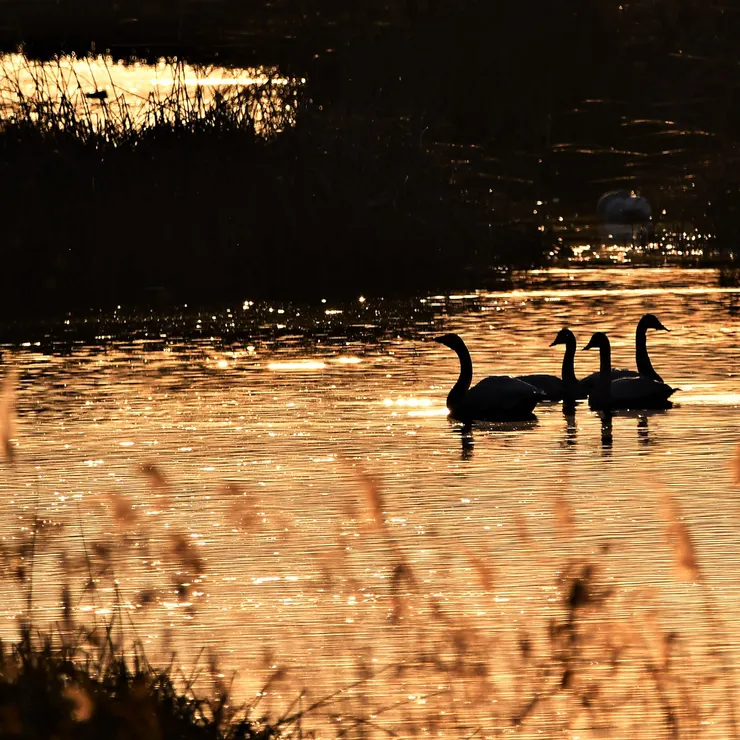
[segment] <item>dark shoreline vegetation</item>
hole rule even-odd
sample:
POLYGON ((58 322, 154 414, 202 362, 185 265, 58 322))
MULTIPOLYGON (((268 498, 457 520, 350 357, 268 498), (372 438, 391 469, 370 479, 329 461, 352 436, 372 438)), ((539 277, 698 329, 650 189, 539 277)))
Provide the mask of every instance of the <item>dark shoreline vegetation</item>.
POLYGON ((53 633, 42 635, 26 629, 19 643, 9 646, 0 643, 0 733, 2 737, 23 740, 98 740, 105 737, 121 740, 266 740, 299 723, 302 713, 296 712, 279 719, 272 726, 259 718, 248 718, 251 706, 231 706, 228 686, 219 678, 213 695, 201 698, 185 680, 177 682, 170 668, 158 669, 150 666, 140 645, 134 645, 132 658, 127 658, 113 636, 115 623, 114 619, 96 631, 81 631, 77 636, 61 638, 53 633))
POLYGON ((355 7, 315 0, 263 4, 235 1, 89 3, 85 0, 4 0, 0 41, 8 51, 23 43, 31 56, 110 49, 115 58, 185 55, 190 62, 274 66, 290 79, 307 78, 296 96, 298 126, 274 136, 255 135, 244 96, 220 103, 198 120, 185 111, 177 124, 153 125, 135 135, 91 136, 87 120, 45 111, 40 120, 24 114, 0 133, 0 168, 5 235, 1 306, 6 315, 127 304, 151 305, 259 298, 353 297, 359 294, 391 295, 485 287, 507 269, 542 265, 558 243, 560 217, 592 214, 599 194, 615 187, 637 187, 669 223, 714 234, 719 250, 734 249, 738 241, 738 105, 730 94, 739 69, 730 63, 739 13, 697 2, 682 3, 682 23, 674 23, 675 5, 661 0, 606 8, 592 0, 578 0, 566 11, 529 0, 501 9, 482 1, 417 0, 391 5, 370 0, 355 7))
POLYGON ((422 131, 407 121, 377 122, 371 114, 335 117, 302 100, 296 89, 297 124, 279 132, 257 133, 251 113, 254 90, 194 108, 177 88, 168 100, 153 102, 148 124, 134 131, 112 127, 96 132, 87 113, 79 114, 70 100, 53 107, 29 101, 0 132, 0 195, 4 204, 4 268, 0 284, 3 309, 109 307, 124 302, 164 304, 257 298, 353 297, 378 290, 407 293, 438 284, 478 284, 485 268, 517 262, 522 255, 508 230, 497 253, 490 246, 497 241, 480 205, 469 201, 449 182, 450 172, 422 146, 422 131))

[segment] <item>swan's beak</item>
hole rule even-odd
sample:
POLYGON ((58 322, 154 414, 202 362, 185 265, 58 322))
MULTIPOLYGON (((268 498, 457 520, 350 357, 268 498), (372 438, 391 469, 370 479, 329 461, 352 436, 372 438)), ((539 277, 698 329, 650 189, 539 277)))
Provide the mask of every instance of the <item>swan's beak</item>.
POLYGON ((558 339, 556 338, 549 346, 551 347, 556 345, 560 343, 558 339))
POLYGON ((672 331, 666 327, 665 326, 661 324, 659 329, 669 332, 672 331))
POLYGON ((582 351, 590 350, 594 348, 594 346, 589 340, 589 342, 586 346, 582 348, 582 351))

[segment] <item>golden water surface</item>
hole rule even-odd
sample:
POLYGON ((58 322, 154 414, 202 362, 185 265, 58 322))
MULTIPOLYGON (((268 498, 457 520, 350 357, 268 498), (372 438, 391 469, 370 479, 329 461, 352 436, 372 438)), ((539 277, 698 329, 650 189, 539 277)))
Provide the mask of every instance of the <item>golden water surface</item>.
MULTIPOLYGON (((281 715, 345 688, 309 719, 323 734, 382 735, 387 731, 452 736, 613 737, 729 736, 735 697, 734 668, 740 657, 740 504, 730 464, 740 435, 740 323, 733 291, 718 288, 714 271, 581 270, 534 273, 515 290, 393 302, 374 299, 310 306, 245 304, 200 314, 188 309, 172 316, 72 316, 61 328, 17 328, 2 350, 6 377, 18 376, 17 427, 0 479, 0 529, 6 566, 0 585, 0 637, 15 638, 32 587, 32 620, 39 627, 64 622, 61 593, 66 583, 73 594, 71 621, 92 625, 121 614, 125 639, 140 638, 152 662, 163 661, 171 649, 188 675, 199 653, 204 673, 235 674, 234 694, 253 701, 267 684, 256 711, 281 715), (443 401, 459 370, 454 354, 429 339, 448 330, 462 334, 472 353, 475 375, 559 372, 563 348, 548 346, 561 326, 571 326, 582 347, 595 329, 610 333, 615 366, 634 367, 634 327, 648 310, 673 331, 647 338, 654 366, 677 391, 672 411, 616 416, 609 445, 599 417, 582 405, 568 418, 559 405, 540 406, 535 424, 478 426, 468 435, 446 419, 443 401), (668 533, 688 532, 697 554, 678 563, 668 533), (587 599, 574 597, 575 582, 586 583, 587 599), (667 494, 682 513, 665 514, 667 494)), ((599 358, 592 352, 576 355, 578 376, 596 370, 599 358)))
POLYGON ((74 116, 80 125, 101 133, 117 130, 136 130, 158 123, 190 120, 204 116, 220 100, 232 101, 232 110, 242 110, 251 117, 256 131, 279 131, 294 122, 296 89, 306 80, 288 79, 273 68, 228 68, 211 65, 195 65, 183 61, 161 59, 155 63, 138 60, 116 60, 108 55, 62 55, 50 61, 31 60, 21 53, 0 54, 0 120, 18 117, 69 125, 74 116))

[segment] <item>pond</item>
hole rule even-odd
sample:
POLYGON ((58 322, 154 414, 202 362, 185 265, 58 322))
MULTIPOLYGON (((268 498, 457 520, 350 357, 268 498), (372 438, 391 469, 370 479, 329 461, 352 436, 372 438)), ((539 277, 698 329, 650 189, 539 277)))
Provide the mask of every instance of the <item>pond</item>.
MULTIPOLYGON (((279 714, 345 689, 313 718, 316 727, 366 736, 389 731, 456 735, 594 736, 602 719, 620 736, 672 737, 676 728, 724 738, 734 705, 733 667, 740 656, 740 585, 736 576, 740 539, 738 494, 732 464, 738 439, 740 320, 734 310, 738 290, 719 287, 715 270, 605 270, 531 272, 510 290, 393 302, 361 297, 347 304, 244 304, 217 311, 70 316, 61 326, 4 327, 5 417, 17 383, 17 424, 0 479, 4 568, 0 636, 14 638, 31 588, 34 625, 101 623, 119 614, 125 640, 141 639, 152 662, 165 661, 171 649, 188 676, 201 650, 245 699, 261 692, 259 710, 279 714), (668 383, 680 388, 672 410, 614 417, 611 445, 602 438, 601 418, 582 404, 568 417, 559 404, 538 406, 536 423, 477 426, 468 434, 446 418, 445 398, 459 371, 455 354, 430 339, 451 330, 462 335, 472 352, 475 380, 490 374, 559 373, 563 348, 548 346, 561 326, 571 326, 582 348, 596 329, 610 334, 616 367, 634 367, 634 328, 643 312, 654 312, 670 330, 647 337, 653 365, 668 383), (71 593, 71 609, 64 615, 62 591, 71 593), (679 570, 670 536, 678 538, 679 570)), ((575 371, 580 377, 597 369, 598 355, 578 352, 575 371)))

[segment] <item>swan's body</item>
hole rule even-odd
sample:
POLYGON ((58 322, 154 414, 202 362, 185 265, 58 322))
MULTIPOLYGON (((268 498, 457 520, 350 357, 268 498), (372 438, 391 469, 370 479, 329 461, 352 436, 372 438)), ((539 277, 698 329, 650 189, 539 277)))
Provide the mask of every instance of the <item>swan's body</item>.
POLYGON ((457 352, 460 363, 460 376, 447 397, 447 407, 452 417, 462 421, 513 421, 531 418, 533 410, 538 402, 544 399, 544 394, 535 387, 510 376, 489 376, 471 388, 472 376, 472 359, 464 341, 456 334, 447 334, 434 339, 457 352))
POLYGON ((540 390, 544 395, 543 401, 552 401, 556 402, 562 400, 564 396, 563 380, 554 375, 544 374, 532 374, 530 375, 516 376, 516 379, 529 384, 540 390))
POLYGON ((574 368, 574 359, 576 351, 576 338, 570 329, 564 328, 558 334, 550 346, 565 344, 566 348, 562 365, 562 377, 545 374, 537 374, 517 376, 518 380, 531 384, 543 392, 547 401, 558 401, 563 400, 570 403, 587 397, 587 393, 581 386, 575 375, 574 368))
MULTIPOLYGON (((588 396, 593 389, 598 385, 600 376, 600 371, 596 371, 581 379, 580 382, 581 389, 585 396, 588 396)), ((611 368, 610 377, 612 381, 625 378, 634 377, 640 377, 640 372, 628 369, 611 368)))
MULTIPOLYGON (((663 380, 653 367, 647 349, 646 335, 649 329, 669 331, 653 314, 645 314, 639 321, 636 329, 635 338, 636 359, 637 371, 633 370, 612 368, 610 378, 614 380, 630 377, 646 377, 662 384, 663 380)), ((599 372, 595 372, 579 381, 586 393, 590 393, 599 382, 599 372)))
POLYGON ((608 336, 601 332, 596 332, 584 350, 596 348, 600 349, 600 369, 598 381, 589 394, 589 406, 594 409, 608 411, 618 409, 664 409, 673 407, 669 397, 677 390, 662 382, 642 375, 611 380, 611 350, 608 336))
MULTIPOLYGON (((611 398, 611 407, 617 409, 655 409, 672 408, 672 403, 668 398, 677 390, 664 383, 641 376, 635 377, 624 377, 610 383, 611 398)), ((602 395, 597 392, 596 396, 597 400, 602 395)))

